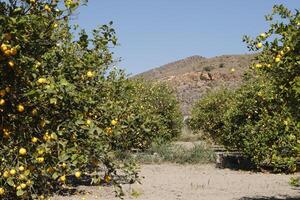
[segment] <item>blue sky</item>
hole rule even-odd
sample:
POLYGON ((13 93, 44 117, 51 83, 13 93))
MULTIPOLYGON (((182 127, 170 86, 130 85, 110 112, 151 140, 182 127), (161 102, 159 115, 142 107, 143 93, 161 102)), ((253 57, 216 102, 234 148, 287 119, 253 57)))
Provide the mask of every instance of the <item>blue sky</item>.
POLYGON ((74 21, 89 32, 98 25, 113 21, 116 30, 120 45, 113 50, 116 58, 121 56, 122 60, 118 66, 125 68, 128 73, 134 74, 148 70, 179 59, 194 55, 198 55, 210 57, 227 54, 241 54, 249 52, 242 40, 242 36, 246 34, 251 36, 255 36, 267 29, 268 24, 264 19, 264 15, 270 13, 274 4, 283 4, 292 9, 300 8, 299 0, 193 0, 89 0, 88 7, 81 7, 74 21))

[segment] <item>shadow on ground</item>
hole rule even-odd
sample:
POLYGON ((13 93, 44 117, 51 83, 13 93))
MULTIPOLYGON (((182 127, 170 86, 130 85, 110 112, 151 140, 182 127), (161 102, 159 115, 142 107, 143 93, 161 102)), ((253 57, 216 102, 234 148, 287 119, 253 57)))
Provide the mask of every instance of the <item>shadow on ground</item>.
POLYGON ((273 197, 257 196, 259 197, 244 197, 238 200, 300 200, 300 196, 295 196, 293 197, 289 196, 273 197))

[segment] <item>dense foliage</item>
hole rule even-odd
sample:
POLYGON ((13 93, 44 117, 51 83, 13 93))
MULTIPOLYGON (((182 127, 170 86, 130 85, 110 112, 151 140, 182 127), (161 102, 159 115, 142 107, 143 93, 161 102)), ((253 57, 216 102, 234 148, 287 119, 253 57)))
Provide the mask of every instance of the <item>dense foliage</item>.
POLYGON ((192 119, 194 123, 193 127, 199 128, 203 129, 215 137, 215 132, 219 133, 216 141, 231 147, 238 148, 253 160, 258 166, 269 167, 275 171, 281 171, 292 172, 299 169, 300 153, 300 98, 299 94, 300 76, 300 51, 299 47, 300 39, 300 13, 297 11, 293 13, 280 4, 280 6, 274 6, 272 15, 265 16, 267 20, 271 21, 276 18, 282 17, 281 21, 271 23, 270 28, 267 32, 260 34, 257 38, 253 40, 248 37, 243 38, 249 45, 250 50, 262 50, 257 57, 257 62, 252 67, 253 79, 247 82, 230 97, 223 96, 219 100, 209 97, 199 102, 195 107, 192 119), (213 124, 208 126, 206 121, 208 117, 214 117, 209 121, 213 124), (217 105, 216 101, 227 103, 217 105))
POLYGON ((111 24, 101 26, 93 31, 91 38, 82 30, 76 38, 69 23, 69 17, 79 5, 79 1, 31 0, 10 0, 0 2, 0 102, 0 140, 1 144, 0 153, 0 199, 42 199, 63 188, 70 181, 70 175, 78 179, 85 174, 90 175, 94 183, 106 182, 118 185, 119 175, 134 181, 137 176, 134 164, 118 162, 114 157, 116 149, 130 150, 136 148, 145 148, 158 136, 168 140, 175 136, 180 128, 180 116, 177 111, 177 103, 170 91, 163 86, 147 85, 148 90, 140 88, 147 84, 128 80, 123 72, 110 67, 114 62, 110 48, 116 44, 116 36, 111 24))

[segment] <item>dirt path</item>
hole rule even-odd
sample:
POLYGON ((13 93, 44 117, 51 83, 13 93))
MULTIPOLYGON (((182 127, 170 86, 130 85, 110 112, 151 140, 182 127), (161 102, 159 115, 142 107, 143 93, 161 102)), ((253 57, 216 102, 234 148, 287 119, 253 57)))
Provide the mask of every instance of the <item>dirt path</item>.
MULTIPOLYGON (((164 164, 160 165, 143 165, 141 171, 141 176, 145 177, 142 181, 142 185, 125 186, 126 195, 125 199, 156 200, 277 200, 281 199, 290 200, 300 200, 300 190, 290 187, 288 183, 290 175, 258 173, 235 171, 224 169, 217 169, 212 165, 185 165, 164 164)), ((89 194, 64 197, 57 197, 51 199, 53 200, 93 200, 97 199, 114 200, 116 199, 112 193, 112 188, 86 187, 80 187, 80 189, 87 191, 89 194)))

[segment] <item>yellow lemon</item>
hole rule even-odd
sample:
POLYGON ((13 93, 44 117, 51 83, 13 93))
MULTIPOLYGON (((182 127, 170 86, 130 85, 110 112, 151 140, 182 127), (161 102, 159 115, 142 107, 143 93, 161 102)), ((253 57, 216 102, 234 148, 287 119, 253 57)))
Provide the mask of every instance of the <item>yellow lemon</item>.
POLYGON ((4 179, 5 178, 8 178, 10 175, 8 171, 5 171, 3 174, 4 179))
POLYGON ((19 168, 19 172, 20 170, 21 172, 25 170, 25 167, 24 166, 20 166, 19 168))
POLYGON ((21 189, 26 189, 27 185, 24 183, 23 183, 20 185, 21 189))
POLYGON ((29 180, 25 183, 29 186, 33 183, 31 182, 33 181, 29 180))
POLYGON ((5 44, 1 44, 0 48, 3 53, 8 50, 8 46, 5 44))
POLYGON ((64 175, 59 178, 59 179, 61 182, 65 182, 66 180, 66 176, 64 175))
POLYGON ((81 172, 77 171, 79 172, 75 172, 75 176, 76 178, 80 178, 81 174, 81 172))
POLYGON ((261 32, 260 37, 265 38, 266 37, 266 33, 262 33, 261 32))
POLYGON ((62 168, 66 168, 67 167, 66 163, 62 163, 62 168))
POLYGON ((260 48, 264 45, 262 43, 258 43, 256 46, 258 47, 256 48, 260 48))
POLYGON ((50 9, 49 5, 45 5, 44 8, 47 12, 51 12, 51 7, 50 9))
POLYGON ((284 55, 284 51, 281 50, 279 53, 281 53, 279 54, 283 56, 284 55))
POLYGON ((111 127, 107 127, 106 130, 107 133, 111 134, 112 132, 112 128, 111 127))
POLYGON ((35 137, 34 136, 31 140, 32 143, 36 143, 38 140, 39 139, 35 137))
POLYGON ((10 133, 8 129, 3 129, 3 137, 5 138, 9 138, 10 137, 10 133))
POLYGON ((27 151, 25 148, 20 148, 19 151, 19 155, 23 155, 22 156, 26 155, 27 151))
POLYGON ((17 107, 17 110, 20 112, 24 112, 25 109, 23 105, 21 104, 20 103, 17 107))
POLYGON ((0 106, 3 106, 5 104, 5 100, 4 99, 0 99, 0 106))
POLYGON ((281 61, 282 60, 278 57, 276 57, 275 59, 275 63, 276 61, 277 63, 281 61))
POLYGON ((91 125, 92 121, 89 119, 87 120, 86 121, 86 125, 89 125, 87 126, 91 125))
POLYGON ((257 68, 261 68, 262 66, 262 64, 258 63, 254 66, 257 68))
POLYGON ((44 150, 42 149, 38 149, 37 152, 39 155, 43 155, 44 154, 44 150))
POLYGON ((94 75, 95 74, 91 71, 88 71, 87 73, 87 77, 92 78, 94 75))
POLYGON ((23 174, 20 174, 19 179, 20 180, 25 180, 26 178, 27 177, 23 174))
POLYGON ((11 48, 10 53, 11 55, 15 56, 17 53, 17 49, 15 48, 11 48))
POLYGON ((8 64, 12 69, 15 65, 16 64, 12 61, 9 61, 8 64))
POLYGON ((6 193, 5 192, 4 188, 0 187, 0 196, 2 196, 6 193))
POLYGON ((117 126, 117 122, 118 123, 116 119, 114 119, 111 121, 111 125, 115 126, 116 124, 117 126))
POLYGON ((111 181, 111 177, 108 175, 106 175, 104 179, 106 183, 109 183, 111 181))
POLYGON ((33 109, 31 113, 32 113, 33 116, 36 116, 38 112, 37 109, 33 109))
POLYGON ((5 56, 7 57, 11 56, 11 52, 12 53, 10 50, 6 50, 4 53, 5 56))
POLYGON ((48 82, 46 78, 40 78, 36 81, 40 84, 44 84, 48 82))
POLYGON ((43 163, 44 161, 44 157, 39 157, 35 159, 37 160, 38 163, 43 163))
POLYGON ((16 174, 16 170, 15 169, 11 169, 9 173, 11 174, 9 175, 13 175, 12 176, 16 174))

